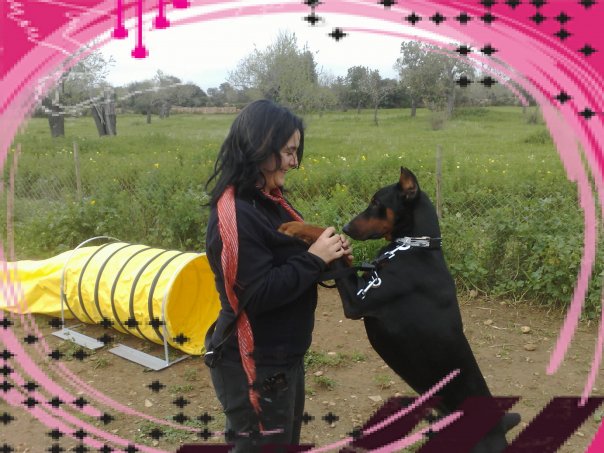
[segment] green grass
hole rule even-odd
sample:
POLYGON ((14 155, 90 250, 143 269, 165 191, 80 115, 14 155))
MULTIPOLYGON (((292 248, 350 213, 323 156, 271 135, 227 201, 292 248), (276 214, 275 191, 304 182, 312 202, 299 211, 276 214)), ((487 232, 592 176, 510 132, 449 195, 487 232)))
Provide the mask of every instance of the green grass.
POLYGON ((111 364, 110 360, 106 357, 102 356, 99 356, 92 359, 92 368, 96 370, 97 369, 101 369, 109 367, 111 364))
POLYGON ((305 369, 310 370, 314 370, 326 367, 340 367, 365 360, 365 358, 362 354, 358 353, 349 354, 345 353, 328 354, 310 349, 305 353, 304 361, 305 369))
POLYGON ((378 374, 373 376, 373 380, 376 385, 382 390, 390 388, 392 385, 393 379, 392 381, 392 376, 385 374, 378 374))
POLYGON ((186 368, 183 374, 183 377, 185 381, 189 382, 193 382, 199 380, 199 371, 195 368, 186 368))
MULTIPOLYGON (((161 430, 161 435, 160 442, 172 445, 177 445, 183 443, 191 443, 200 442, 201 438, 196 434, 206 429, 206 425, 194 418, 181 423, 183 427, 195 428, 195 432, 157 424, 146 420, 139 422, 135 436, 135 441, 148 445, 152 445, 154 440, 152 434, 153 430, 161 430)), ((211 432, 221 430, 224 426, 224 416, 218 416, 218 421, 214 421, 207 427, 211 432)))
POLYGON ((169 390, 171 394, 181 394, 191 392, 195 388, 193 385, 189 384, 186 384, 182 385, 174 385, 169 387, 169 390))
POLYGON ((336 385, 336 381, 333 379, 323 375, 321 376, 313 376, 314 381, 319 387, 324 389, 327 390, 332 390, 334 389, 336 385))
MULTIPOLYGON (((429 111, 419 109, 417 118, 411 118, 408 110, 380 110, 378 127, 373 125, 373 111, 332 112, 306 115, 305 153, 301 168, 287 176, 288 197, 309 222, 340 228, 356 213, 364 208, 372 193, 381 186, 396 182, 401 164, 415 171, 423 190, 434 199, 436 184, 436 149, 442 148, 443 248, 460 290, 476 289, 487 294, 519 300, 531 300, 562 308, 569 302, 575 282, 582 248, 582 215, 577 203, 576 187, 568 181, 544 122, 530 123, 520 107, 460 109, 440 130, 432 130, 429 111)), ((203 250, 208 210, 204 185, 234 115, 180 115, 146 124, 144 116, 119 115, 118 136, 99 138, 91 118, 69 118, 66 122, 66 138, 51 139, 46 119, 32 119, 14 141, 22 146, 16 181, 15 246, 19 259, 45 258, 73 248, 91 236, 110 235, 125 241, 181 250, 203 250), (73 142, 78 143, 82 198, 77 197, 73 142)), ((370 261, 384 241, 353 243, 356 261, 370 261)), ((586 305, 588 317, 598 315, 600 278, 595 279, 586 305)), ((6 216, 5 199, 0 205, 0 216, 6 216)), ((0 229, 5 229, 6 222, 0 217, 0 229)), ((4 179, 8 181, 8 168, 4 168, 4 179)))

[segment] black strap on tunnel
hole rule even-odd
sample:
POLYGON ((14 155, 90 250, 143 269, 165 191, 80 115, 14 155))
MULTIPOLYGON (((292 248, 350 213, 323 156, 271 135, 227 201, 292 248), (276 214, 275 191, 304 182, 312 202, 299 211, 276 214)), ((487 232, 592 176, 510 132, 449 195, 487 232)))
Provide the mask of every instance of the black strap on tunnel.
MULTIPOLYGON (((129 302, 130 316, 130 320, 136 321, 134 310, 134 296, 136 287, 139 280, 146 268, 156 259, 160 256, 169 251, 168 250, 164 250, 154 256, 150 259, 143 265, 133 281, 131 289, 129 302)), ((144 340, 153 341, 145 336, 142 332, 139 326, 138 322, 134 322, 134 326, 144 340)))
POLYGON ((152 247, 146 247, 136 252, 126 260, 122 267, 118 272, 115 278, 114 282, 112 286, 110 300, 113 314, 115 319, 124 331, 128 332, 128 329, 124 326, 120 320, 116 310, 114 297, 117 284, 121 275, 125 268, 132 259, 137 255, 141 253, 152 249, 152 247))
POLYGON ((98 272, 97 277, 95 284, 94 291, 94 300, 97 311, 100 316, 104 321, 105 317, 102 312, 100 305, 98 296, 99 292, 99 283, 102 275, 109 261, 119 252, 125 249, 125 248, 133 246, 135 244, 126 244, 113 252, 105 261, 101 266, 98 272))
POLYGON ((90 321, 90 323, 95 323, 91 317, 86 309, 81 292, 83 277, 88 266, 92 259, 102 250, 113 243, 108 243, 101 246, 91 254, 82 268, 79 278, 78 283, 78 297, 80 305, 83 311, 90 321))
MULTIPOLYGON (((154 279, 150 288, 148 299, 148 310, 151 322, 154 318, 153 305, 153 299, 154 291, 161 275, 167 266, 175 259, 187 253, 188 252, 180 252, 172 257, 164 263, 157 273, 154 279)), ((163 335, 160 330, 158 325, 154 323, 151 325, 162 342, 164 339, 163 335)), ((161 321, 165 324, 165 319, 161 321)))

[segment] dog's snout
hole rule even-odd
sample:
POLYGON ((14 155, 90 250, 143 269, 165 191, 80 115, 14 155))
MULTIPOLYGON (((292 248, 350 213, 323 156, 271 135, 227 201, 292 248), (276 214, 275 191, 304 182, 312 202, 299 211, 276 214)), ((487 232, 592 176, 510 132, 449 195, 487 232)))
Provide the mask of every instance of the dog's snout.
POLYGON ((350 229, 350 224, 348 223, 343 226, 342 230, 345 234, 349 235, 350 229))

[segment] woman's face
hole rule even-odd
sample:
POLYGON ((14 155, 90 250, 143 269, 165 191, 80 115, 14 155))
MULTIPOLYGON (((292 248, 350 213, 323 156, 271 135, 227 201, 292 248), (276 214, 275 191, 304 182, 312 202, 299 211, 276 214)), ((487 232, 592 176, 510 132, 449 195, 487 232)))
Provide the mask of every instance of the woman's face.
POLYGON ((265 185, 261 188, 264 192, 269 193, 276 188, 284 186, 285 180, 285 175, 290 169, 298 167, 297 151, 300 144, 300 139, 301 135, 299 129, 295 131, 280 151, 281 165, 278 169, 277 166, 275 156, 273 155, 261 164, 260 168, 265 180, 265 185))

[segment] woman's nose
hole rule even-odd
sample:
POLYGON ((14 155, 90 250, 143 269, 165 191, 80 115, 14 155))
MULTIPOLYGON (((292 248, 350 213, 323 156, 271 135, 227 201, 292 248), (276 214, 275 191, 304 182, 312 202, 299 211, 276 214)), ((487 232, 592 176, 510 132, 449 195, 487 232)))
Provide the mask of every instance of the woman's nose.
POLYGON ((297 168, 298 166, 298 160, 297 153, 287 153, 285 157, 284 163, 286 164, 288 168, 297 168))

